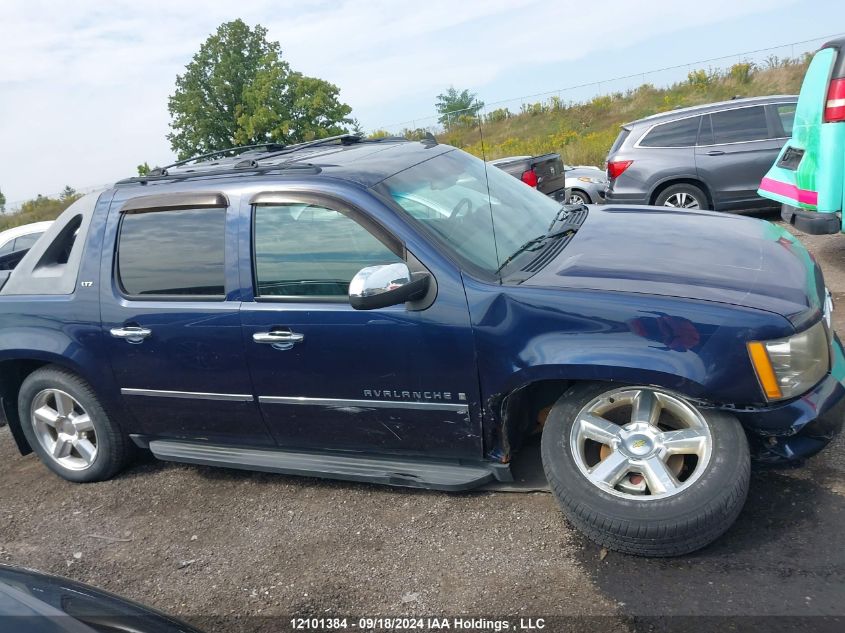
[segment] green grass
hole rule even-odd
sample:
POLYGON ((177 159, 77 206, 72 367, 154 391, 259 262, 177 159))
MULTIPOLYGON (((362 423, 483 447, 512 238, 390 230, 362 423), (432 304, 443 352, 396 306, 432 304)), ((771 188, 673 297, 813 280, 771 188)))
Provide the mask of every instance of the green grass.
POLYGON ((439 135, 440 140, 488 160, 513 155, 537 155, 552 152, 559 152, 568 164, 602 165, 621 125, 648 115, 684 107, 726 100, 736 96, 745 97, 775 94, 797 94, 810 57, 806 57, 800 60, 769 58, 763 66, 739 63, 725 71, 699 70, 690 72, 687 81, 659 89, 647 83, 629 92, 599 96, 584 104, 565 104, 557 96, 542 102, 523 105, 519 114, 502 109, 485 114, 481 131, 476 124, 455 126, 439 135))

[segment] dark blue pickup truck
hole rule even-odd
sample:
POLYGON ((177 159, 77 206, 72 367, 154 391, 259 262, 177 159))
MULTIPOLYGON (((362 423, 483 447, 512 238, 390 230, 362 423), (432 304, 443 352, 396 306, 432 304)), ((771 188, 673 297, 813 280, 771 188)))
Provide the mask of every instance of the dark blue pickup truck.
POLYGON ((71 206, 3 279, 0 291, 0 392, 5 416, 22 453, 34 450, 47 466, 66 479, 85 483, 116 475, 139 446, 166 460, 445 490, 460 490, 511 477, 510 461, 531 436, 541 434, 541 456, 552 488, 570 521, 604 546, 642 555, 674 555, 700 548, 726 531, 741 510, 748 489, 750 456, 769 461, 799 460, 820 450, 842 425, 845 361, 829 319, 831 305, 819 266, 788 232, 757 219, 661 208, 564 206, 465 153, 430 139, 368 141, 346 135, 296 146, 257 146, 205 156, 118 183, 71 206))

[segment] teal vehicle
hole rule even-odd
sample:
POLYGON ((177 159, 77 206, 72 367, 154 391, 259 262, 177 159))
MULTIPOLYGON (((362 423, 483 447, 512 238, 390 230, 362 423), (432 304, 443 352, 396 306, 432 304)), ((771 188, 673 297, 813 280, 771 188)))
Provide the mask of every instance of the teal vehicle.
POLYGON ((845 231, 842 212, 845 199, 845 37, 825 43, 814 55, 805 75, 796 109, 791 139, 785 144, 773 166, 762 180, 758 191, 759 195, 783 203, 782 218, 803 232, 814 234, 831 234, 845 231))

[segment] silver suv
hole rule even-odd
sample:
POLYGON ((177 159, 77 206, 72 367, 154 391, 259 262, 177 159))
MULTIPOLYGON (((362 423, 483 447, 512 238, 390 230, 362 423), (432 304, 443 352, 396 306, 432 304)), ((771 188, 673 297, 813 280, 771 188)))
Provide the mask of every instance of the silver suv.
POLYGON ((781 148, 791 135, 797 97, 788 95, 740 99, 681 109, 655 115, 624 125, 610 151, 607 160, 608 189, 606 202, 720 210, 757 209, 771 207, 773 203, 756 195, 760 181, 777 157, 781 148))

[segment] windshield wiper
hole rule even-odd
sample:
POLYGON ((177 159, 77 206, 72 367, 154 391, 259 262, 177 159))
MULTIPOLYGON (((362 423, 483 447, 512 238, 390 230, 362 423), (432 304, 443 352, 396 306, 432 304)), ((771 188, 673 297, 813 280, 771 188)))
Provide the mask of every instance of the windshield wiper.
POLYGON ((508 264, 521 254, 532 249, 533 247, 546 241, 547 240, 563 236, 568 234, 577 232, 580 226, 579 224, 569 223, 564 223, 558 229, 536 237, 529 240, 522 245, 503 262, 496 270, 496 274, 500 273, 504 268, 508 264))

